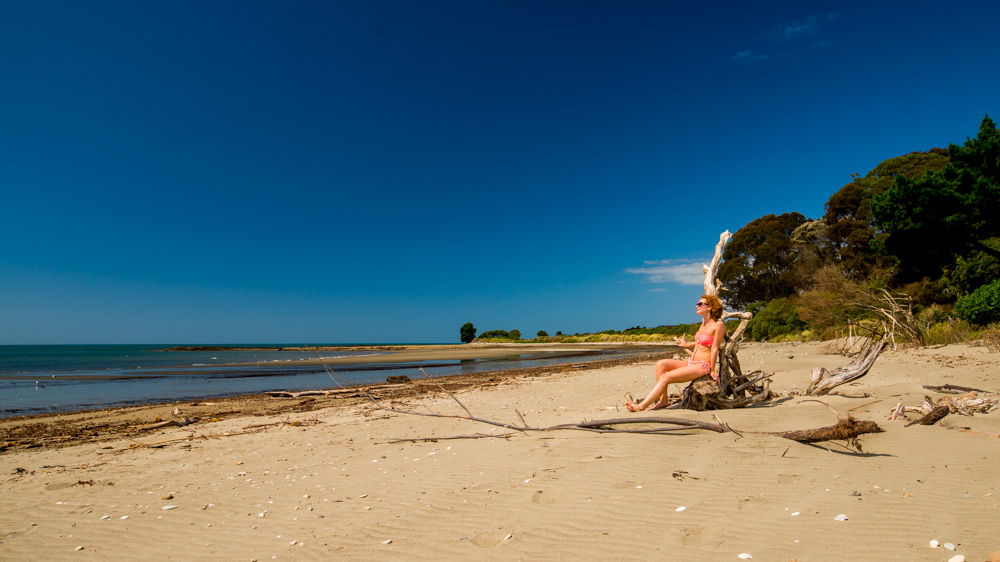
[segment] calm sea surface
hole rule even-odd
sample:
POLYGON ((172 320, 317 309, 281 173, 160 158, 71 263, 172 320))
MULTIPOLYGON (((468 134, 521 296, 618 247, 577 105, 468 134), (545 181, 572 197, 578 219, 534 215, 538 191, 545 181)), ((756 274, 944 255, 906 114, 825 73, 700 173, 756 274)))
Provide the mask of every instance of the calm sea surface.
MULTIPOLYGON (((379 355, 387 352, 365 350, 331 351, 262 351, 240 350, 212 351, 166 351, 169 345, 54 345, 0 346, 0 418, 33 414, 259 393, 274 390, 300 390, 333 388, 338 386, 322 366, 294 364, 307 359, 334 358, 379 355)), ((548 357, 542 353, 512 350, 512 356, 501 359, 404 363, 336 364, 335 372, 350 384, 384 382, 386 376, 402 374, 414 378, 422 377, 417 368, 423 367, 430 376, 438 376, 520 368, 558 363, 603 359, 647 352, 647 350, 624 349, 620 351, 601 352, 585 357, 548 357)), ((281 346, 263 343, 257 347, 281 346)))

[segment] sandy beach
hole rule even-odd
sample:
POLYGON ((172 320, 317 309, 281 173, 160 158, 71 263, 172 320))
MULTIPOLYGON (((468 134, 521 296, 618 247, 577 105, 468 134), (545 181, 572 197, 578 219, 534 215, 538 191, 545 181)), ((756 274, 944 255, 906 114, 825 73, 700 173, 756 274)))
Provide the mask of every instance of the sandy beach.
MULTIPOLYGON (((944 347, 885 351, 865 378, 837 389, 850 396, 824 396, 825 405, 804 396, 785 396, 754 407, 723 412, 662 411, 631 414, 622 405, 626 391, 640 397, 652 383, 652 361, 582 370, 570 367, 487 381, 454 392, 475 417, 519 425, 518 412, 534 427, 631 416, 673 417, 713 422, 713 414, 741 434, 683 430, 666 435, 605 434, 574 430, 522 433, 465 419, 427 417, 388 412, 363 399, 273 399, 275 404, 309 405, 214 418, 184 427, 170 427, 59 447, 11 448, 0 455, 0 560, 167 560, 458 559, 539 560, 652 558, 678 560, 811 560, 947 560, 962 554, 969 561, 986 561, 1000 545, 1000 410, 971 417, 952 414, 930 427, 886 419, 898 402, 911 406, 945 395, 921 387, 948 384, 1000 391, 998 356, 981 347, 958 344, 944 347), (805 445, 762 432, 817 428, 837 422, 831 409, 879 424, 886 432, 862 437, 863 453, 836 442, 805 445)), ((744 344, 739 355, 744 368, 775 372, 771 389, 781 393, 806 387, 813 367, 832 368, 849 362, 824 342, 793 344, 744 344)), ((467 415, 447 394, 387 395, 381 403, 415 411, 467 415)), ((183 417, 206 407, 177 404, 183 417)), ((169 420, 168 407, 159 406, 156 415, 169 420)))

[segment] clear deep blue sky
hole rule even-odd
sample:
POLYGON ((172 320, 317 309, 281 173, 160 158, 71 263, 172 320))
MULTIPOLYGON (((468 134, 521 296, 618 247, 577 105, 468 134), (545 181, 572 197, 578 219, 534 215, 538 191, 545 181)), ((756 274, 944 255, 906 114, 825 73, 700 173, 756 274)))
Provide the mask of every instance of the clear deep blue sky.
POLYGON ((470 320, 477 328, 570 333, 697 321, 693 306, 701 292, 701 270, 723 230, 735 231, 759 216, 796 211, 817 219, 831 193, 885 159, 974 137, 985 113, 1000 118, 1000 2, 907 2, 429 1, 125 1, 63 2, 6 0, 0 7, 0 343, 456 342, 460 325, 470 320))

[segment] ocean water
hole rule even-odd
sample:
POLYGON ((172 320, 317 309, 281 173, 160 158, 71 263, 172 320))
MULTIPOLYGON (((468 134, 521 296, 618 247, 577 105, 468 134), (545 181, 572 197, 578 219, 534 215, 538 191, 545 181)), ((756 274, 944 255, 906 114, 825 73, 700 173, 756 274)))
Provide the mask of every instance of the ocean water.
MULTIPOLYGON (((575 362, 641 353, 637 350, 626 349, 570 358, 537 352, 512 350, 512 355, 501 359, 430 361, 414 363, 365 363, 336 365, 337 381, 320 365, 296 365, 295 362, 320 357, 325 359, 376 355, 388 352, 357 349, 330 351, 225 350, 215 351, 168 351, 169 345, 0 345, 0 418, 35 414, 186 400, 259 393, 274 390, 303 390, 335 388, 343 383, 354 384, 384 382, 387 375, 403 374, 413 378, 422 377, 418 369, 423 368, 430 376, 439 376, 519 368, 571 361, 575 362)), ((256 347, 281 347, 273 344, 261 344, 256 347)))

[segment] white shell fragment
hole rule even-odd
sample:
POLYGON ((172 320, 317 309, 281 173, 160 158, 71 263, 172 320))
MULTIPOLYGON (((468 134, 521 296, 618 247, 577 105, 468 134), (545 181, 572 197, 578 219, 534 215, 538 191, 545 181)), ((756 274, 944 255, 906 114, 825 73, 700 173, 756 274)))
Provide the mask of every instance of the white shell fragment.
POLYGON ((939 541, 935 539, 936 540, 931 540, 929 543, 929 547, 932 548, 937 548, 940 546, 940 542, 939 541))
POLYGON ((941 546, 946 549, 949 550, 954 551, 956 548, 954 544, 950 543, 945 543, 941 546))
POLYGON ((753 558, 751 554, 747 553, 742 553, 737 556, 740 559, 746 560, 751 559, 753 558))
POLYGON ((688 508, 684 506, 682 506, 675 509, 676 512, 681 512, 686 510, 688 508))
POLYGON ((178 508, 178 506, 176 505, 168 505, 163 507, 162 506, 162 510, 173 510, 178 508))
POLYGON ((948 560, 948 562, 965 562, 966 559, 964 555, 955 555, 948 560))
POLYGON ((844 514, 840 514, 834 518, 835 520, 840 521, 847 521, 848 519, 848 517, 844 514))

